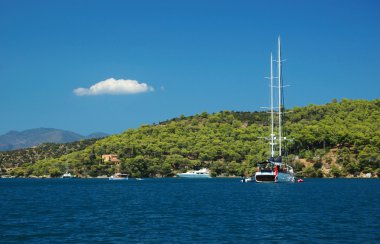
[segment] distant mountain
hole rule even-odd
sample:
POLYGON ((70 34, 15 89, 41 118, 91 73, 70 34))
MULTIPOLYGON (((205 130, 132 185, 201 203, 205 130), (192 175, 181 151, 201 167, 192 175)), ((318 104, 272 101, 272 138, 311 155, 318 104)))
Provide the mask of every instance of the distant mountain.
POLYGON ((64 143, 78 141, 83 139, 98 138, 107 136, 107 134, 98 132, 85 136, 69 131, 62 130, 50 128, 39 128, 35 129, 31 129, 19 132, 17 131, 11 131, 3 135, 0 135, 0 151, 4 151, 13 150, 31 147, 36 146, 42 143, 64 143))
POLYGON ((102 132, 96 132, 94 133, 93 133, 84 137, 87 139, 102 138, 110 135, 102 132))

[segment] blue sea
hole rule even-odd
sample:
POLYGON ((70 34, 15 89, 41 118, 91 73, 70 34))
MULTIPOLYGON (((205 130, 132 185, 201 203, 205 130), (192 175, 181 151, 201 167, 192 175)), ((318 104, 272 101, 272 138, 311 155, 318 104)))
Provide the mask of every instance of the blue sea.
POLYGON ((282 183, 274 184, 240 183, 238 179, 224 179, 218 178, 193 180, 172 178, 174 179, 152 179, 120 181, 110 181, 106 179, 0 179, 0 243, 193 243, 376 243, 380 243, 380 179, 307 179, 302 183, 282 183))

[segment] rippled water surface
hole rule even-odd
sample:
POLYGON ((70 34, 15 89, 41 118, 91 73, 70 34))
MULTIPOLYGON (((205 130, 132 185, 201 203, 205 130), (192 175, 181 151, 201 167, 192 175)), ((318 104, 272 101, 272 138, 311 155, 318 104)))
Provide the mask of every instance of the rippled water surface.
POLYGON ((203 179, 199 180, 177 179, 154 179, 119 181, 110 181, 103 179, 0 179, 0 243, 33 243, 54 243, 58 242, 75 243, 127 243, 254 243, 259 242, 295 243, 324 242, 355 243, 359 242, 372 243, 380 243, 380 179, 306 179, 304 183, 272 184, 240 183, 238 179, 203 179))

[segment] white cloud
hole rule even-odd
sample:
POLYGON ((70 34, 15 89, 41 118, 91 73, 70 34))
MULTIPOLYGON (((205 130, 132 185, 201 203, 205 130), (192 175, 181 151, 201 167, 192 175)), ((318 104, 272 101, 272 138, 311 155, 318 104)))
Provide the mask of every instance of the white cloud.
POLYGON ((93 85, 89 88, 80 88, 74 89, 74 93, 78 96, 93 95, 100 95, 104 94, 113 95, 122 95, 142 93, 154 91, 154 88, 150 86, 145 83, 140 83, 135 80, 127 80, 121 79, 117 80, 113 78, 109 78, 109 79, 99 82, 93 85))

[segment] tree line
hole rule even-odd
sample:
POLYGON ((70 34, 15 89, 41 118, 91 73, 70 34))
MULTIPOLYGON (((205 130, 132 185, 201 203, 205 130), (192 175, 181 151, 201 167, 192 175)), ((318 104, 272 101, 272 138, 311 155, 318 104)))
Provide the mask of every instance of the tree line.
MULTIPOLYGON (((72 152, 21 164, 12 171, 13 175, 26 177, 48 175, 55 177, 59 176, 67 170, 81 177, 93 177, 113 174, 116 166, 110 162, 104 162, 101 157, 105 154, 116 154, 120 161, 120 170, 125 173, 129 173, 132 177, 171 177, 180 172, 205 167, 209 168, 214 176, 251 176, 255 171, 257 163, 264 161, 269 157, 269 144, 264 138, 268 136, 270 127, 269 116, 267 112, 245 112, 223 111, 214 114, 203 113, 192 116, 183 116, 152 125, 144 125, 137 129, 130 129, 120 134, 110 136, 72 152)), ((356 176, 369 173, 373 176, 380 175, 380 99, 371 101, 343 99, 339 102, 335 100, 325 105, 311 105, 304 107, 294 108, 291 113, 286 113, 286 136, 292 139, 287 141, 286 147, 288 151, 287 162, 295 168, 299 176, 308 177, 335 177, 356 176)))

